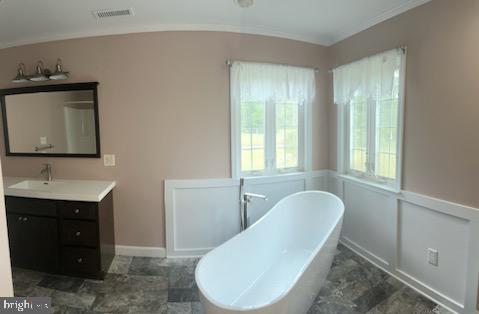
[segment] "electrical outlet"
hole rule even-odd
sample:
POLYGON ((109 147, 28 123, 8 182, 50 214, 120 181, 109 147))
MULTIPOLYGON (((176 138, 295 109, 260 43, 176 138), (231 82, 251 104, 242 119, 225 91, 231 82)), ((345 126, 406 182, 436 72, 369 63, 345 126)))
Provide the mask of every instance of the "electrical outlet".
POLYGON ((104 166, 110 167, 115 166, 115 155, 111 154, 105 154, 104 157, 104 166))
POLYGON ((438 250, 430 248, 428 250, 428 260, 429 264, 430 264, 437 267, 439 262, 438 257, 438 250))
POLYGON ((40 137, 40 144, 42 145, 46 145, 47 143, 47 137, 40 137))

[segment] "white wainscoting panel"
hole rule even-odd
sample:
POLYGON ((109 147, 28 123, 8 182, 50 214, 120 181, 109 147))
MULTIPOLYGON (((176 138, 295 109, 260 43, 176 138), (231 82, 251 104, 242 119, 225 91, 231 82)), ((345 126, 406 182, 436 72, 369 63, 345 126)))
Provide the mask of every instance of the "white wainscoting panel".
POLYGON ((249 220, 248 224, 252 225, 262 217, 276 204, 282 199, 287 196, 305 190, 305 182, 304 178, 298 178, 293 180, 280 182, 268 182, 262 183, 246 180, 245 191, 268 196, 268 201, 256 200, 256 199, 248 205, 249 220))
POLYGON ((400 201, 399 210, 399 217, 398 262, 397 269, 407 275, 430 287, 435 287, 438 292, 450 298, 458 304, 464 304, 465 300, 467 259, 468 259, 468 240, 470 224, 468 220, 442 213, 404 201, 400 201), (437 250, 439 254, 439 263, 437 267, 428 263, 427 252, 429 248, 437 250))
POLYGON ((342 198, 345 204, 345 214, 341 242, 387 272, 438 303, 458 313, 465 314, 476 313, 477 292, 479 268, 479 209, 453 203, 406 191, 396 192, 363 183, 357 180, 329 171, 328 190, 342 198), (439 253, 439 263, 436 267, 428 263, 427 248, 436 249, 439 253))
MULTIPOLYGON (((165 180, 165 209, 167 253, 167 257, 182 257, 201 256, 240 232, 239 179, 207 179, 205 180, 165 180)), ((327 183, 328 171, 316 171, 305 173, 280 175, 273 177, 258 177, 245 179, 245 191, 266 195, 269 201, 254 199, 248 208, 250 225, 258 220, 280 200, 288 195, 308 189, 327 190, 327 183)))
MULTIPOLYGON (((366 184, 331 171, 318 171, 309 173, 281 175, 276 177, 248 178, 245 183, 245 191, 267 195, 270 201, 254 200, 249 209, 251 223, 257 221, 282 198, 295 192, 313 189, 330 191, 343 199, 346 208, 341 242, 400 280, 442 305, 458 313, 465 314, 476 313, 479 266, 479 209, 469 207, 406 191, 395 192, 366 184), (427 248, 437 249, 439 253, 439 263, 437 267, 427 263, 427 248)), ((231 179, 212 180, 165 180, 165 204, 167 257, 200 256, 239 233, 240 218, 239 197, 239 180, 231 179)))
POLYGON ((396 205, 397 201, 395 197, 389 193, 380 193, 374 190, 365 189, 359 185, 351 182, 344 182, 343 189, 343 199, 346 209, 344 219, 342 236, 351 243, 361 248, 379 263, 389 265, 394 259, 394 255, 391 247, 395 247, 395 230, 396 216, 396 205))

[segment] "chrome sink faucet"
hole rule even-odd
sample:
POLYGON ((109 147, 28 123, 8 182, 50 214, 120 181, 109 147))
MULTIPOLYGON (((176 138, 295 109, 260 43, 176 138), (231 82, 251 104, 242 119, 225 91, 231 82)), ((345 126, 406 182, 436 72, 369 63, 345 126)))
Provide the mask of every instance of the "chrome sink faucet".
POLYGON ((49 182, 52 181, 52 168, 51 164, 47 163, 44 163, 44 169, 43 167, 40 173, 41 175, 45 175, 45 180, 49 182))
POLYGON ((259 198, 265 200, 263 201, 267 201, 269 199, 264 195, 244 192, 244 178, 240 178, 240 193, 241 221, 241 231, 243 231, 248 228, 248 205, 252 200, 254 198, 259 198))

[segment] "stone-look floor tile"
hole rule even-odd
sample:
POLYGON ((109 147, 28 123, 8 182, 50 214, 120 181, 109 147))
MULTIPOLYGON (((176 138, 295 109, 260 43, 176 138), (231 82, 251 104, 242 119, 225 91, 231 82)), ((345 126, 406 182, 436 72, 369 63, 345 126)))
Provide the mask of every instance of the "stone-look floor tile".
POLYGON ((165 265, 164 259, 159 258, 141 257, 133 257, 129 269, 128 274, 131 275, 154 276, 163 276, 168 277, 168 267, 169 266, 165 265))
POLYGON ((167 306, 168 310, 167 311, 168 314, 191 314, 192 312, 192 307, 191 303, 187 302, 183 302, 185 303, 168 303, 167 306))
POLYGON ((34 288, 45 276, 45 274, 38 272, 30 270, 18 268, 12 268, 12 278, 15 296, 23 297, 27 296, 32 292, 34 288))
POLYGON ((104 281, 85 280, 79 290, 79 292, 93 294, 133 294, 143 290, 153 292, 155 291, 168 290, 168 277, 154 276, 121 275, 119 274, 106 274, 104 281))
POLYGON ((192 302, 199 301, 199 296, 197 288, 185 288, 187 289, 179 288, 172 288, 168 290, 168 302, 192 302))
POLYGON ((37 286, 33 287, 31 292, 26 296, 30 297, 51 297, 56 290, 48 288, 40 287, 41 286, 37 286))
POLYGON ((167 309, 168 291, 151 292, 147 290, 134 294, 130 295, 129 300, 130 313, 167 313, 167 309))
POLYGON ((204 308, 203 308, 202 304, 198 301, 194 302, 191 302, 191 304, 192 314, 205 314, 204 308))
POLYGON ((437 305, 433 310, 434 313, 437 314, 453 314, 453 312, 439 305, 437 305))
POLYGON ((99 313, 129 313, 129 296, 126 294, 98 294, 91 308, 94 312, 99 313))
POLYGON ((82 309, 69 307, 67 306, 62 305, 58 305, 53 307, 53 313, 56 314, 79 314, 90 313, 82 309))
POLYGON ((390 297, 397 289, 393 286, 386 282, 381 282, 355 300, 353 301, 356 305, 355 310, 361 313, 365 313, 379 304, 390 297))
POLYGON ((433 314, 436 306, 433 302, 425 298, 414 291, 407 287, 403 289, 396 292, 390 297, 366 313, 371 314, 433 314))
POLYGON ((126 274, 130 271, 129 270, 133 257, 129 256, 125 256, 119 255, 120 256, 115 256, 115 257, 112 262, 108 271, 108 273, 122 274, 126 274))
POLYGON ((183 266, 173 265, 169 267, 169 288, 193 288, 195 284, 195 270, 194 266, 183 266))
POLYGON ((94 295, 66 292, 57 290, 51 295, 52 301, 53 306, 57 306, 57 305, 70 307, 85 310, 89 309, 95 301, 96 296, 94 295))
POLYGON ((337 313, 346 314, 358 314, 358 313, 355 309, 354 305, 348 305, 341 303, 337 302, 323 301, 318 302, 320 303, 315 303, 309 310, 307 314, 339 314, 337 313))
POLYGON ((333 267, 331 269, 327 277, 328 281, 338 282, 343 278, 350 272, 359 267, 358 263, 351 259, 345 259, 341 264, 337 264, 333 267))
MULTIPOLYGON (((194 272, 199 259, 170 259, 117 256, 104 280, 94 280, 52 275, 21 269, 13 269, 13 275, 15 294, 20 296, 51 296, 55 311, 59 313, 133 313, 137 314, 168 313, 181 313, 204 314, 199 298, 199 293, 194 279, 194 272)), ((370 314, 452 314, 445 309, 437 308, 435 303, 425 298, 340 244, 337 249, 331 270, 328 277, 308 314, 328 313, 357 314, 368 312, 370 314)))
POLYGON ((67 292, 77 292, 82 284, 84 280, 79 278, 73 277, 62 276, 52 275, 46 275, 38 284, 38 286, 62 291, 67 292))
POLYGON ((160 265, 167 266, 187 266, 196 267, 200 259, 201 258, 166 258, 162 260, 161 259, 160 265))

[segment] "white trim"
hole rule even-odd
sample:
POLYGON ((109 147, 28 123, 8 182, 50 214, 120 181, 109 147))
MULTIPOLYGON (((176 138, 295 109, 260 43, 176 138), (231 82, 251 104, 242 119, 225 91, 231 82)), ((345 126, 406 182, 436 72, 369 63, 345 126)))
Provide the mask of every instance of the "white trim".
MULTIPOLYGON (((469 229, 467 255, 467 261, 464 261, 468 276, 465 284, 465 298, 463 302, 453 299, 437 290, 437 288, 427 284, 401 269, 398 264, 399 258, 399 233, 400 221, 396 218, 393 223, 392 229, 395 237, 394 246, 391 250, 393 256, 377 256, 351 239, 342 235, 341 242, 362 257, 435 302, 454 312, 467 314, 475 312, 477 297, 477 291, 479 268, 477 261, 479 258, 479 247, 476 240, 479 239, 479 208, 476 208, 404 190, 397 191, 385 189, 380 186, 375 186, 357 179, 345 175, 341 175, 334 171, 329 171, 329 178, 337 180, 338 188, 338 196, 344 199, 344 187, 345 183, 353 184, 366 190, 390 196, 395 199, 394 208, 397 218, 400 213, 401 203, 408 203, 439 213, 465 220, 469 222, 469 229)), ((330 180, 330 184, 334 181, 330 180)))
POLYGON ((117 35, 122 35, 138 33, 181 31, 201 31, 224 32, 267 36, 295 40, 320 45, 328 46, 333 44, 334 42, 328 38, 320 39, 313 36, 306 36, 288 33, 256 27, 238 26, 215 24, 163 24, 161 25, 139 26, 123 27, 112 29, 98 29, 75 33, 41 36, 37 36, 5 43, 0 45, 0 49, 26 45, 33 44, 64 40, 104 36, 117 35))
POLYGON ((428 294, 412 285, 406 280, 402 278, 379 263, 368 257, 365 251, 352 242, 345 241, 343 238, 338 241, 351 250, 356 254, 372 263, 375 266, 396 279, 414 290, 418 293, 422 295, 443 307, 452 312, 455 313, 451 308, 439 301, 435 298, 429 295, 428 294))
MULTIPOLYGON (((350 153, 351 131, 350 119, 351 109, 351 99, 349 104, 336 104, 337 110, 337 162, 338 172, 342 175, 346 176, 350 179, 355 178, 364 184, 370 184, 373 186, 396 192, 400 190, 402 186, 402 171, 404 127, 405 98, 407 53, 407 48, 401 49, 400 59, 398 95, 398 108, 396 150, 396 178, 392 179, 379 177, 376 174, 376 143, 378 139, 376 118, 377 116, 377 99, 367 99, 367 153, 366 172, 357 171, 350 168, 350 153)), ((396 50, 396 49, 373 55, 376 56, 396 50)), ((360 62, 365 59, 362 59, 351 63, 360 62)))
MULTIPOLYGON (((177 248, 176 240, 178 230, 175 220, 179 211, 176 207, 175 201, 176 197, 176 191, 184 189, 188 190, 195 189, 207 190, 216 188, 236 188, 239 194, 239 179, 206 179, 202 180, 165 180, 164 186, 165 218, 166 240, 166 252, 168 257, 194 257, 201 256, 215 247, 200 247, 198 246, 177 248)), ((327 190, 327 179, 329 175, 329 170, 314 171, 282 174, 272 176, 250 177, 245 177, 245 187, 251 187, 261 185, 271 186, 275 184, 286 183, 290 182, 297 185, 302 181, 301 185, 303 190, 313 190, 318 189, 327 190)), ((235 198, 228 201, 231 205, 230 209, 239 204, 239 198, 235 198)), ((210 195, 221 198, 221 195, 215 194, 210 195)), ((234 215, 234 208, 231 213, 234 215)), ((240 214, 238 206, 238 216, 240 214)), ((212 190, 211 193, 216 193, 212 190)))
POLYGON ((432 0, 412 0, 408 2, 361 23, 351 26, 336 36, 329 36, 323 35, 319 37, 313 36, 295 34, 259 27, 255 27, 213 24, 163 24, 144 26, 137 26, 123 27, 112 29, 98 29, 74 33, 40 36, 36 36, 24 39, 7 42, 0 45, 0 49, 26 45, 42 43, 54 41, 93 37, 130 34, 135 33, 159 32, 174 31, 203 31, 226 32, 267 36, 272 37, 282 38, 320 45, 328 47, 337 43, 368 28, 430 1, 432 0))
POLYGON ((394 17, 410 10, 414 8, 430 2, 432 0, 411 0, 383 13, 368 20, 352 25, 342 32, 337 36, 333 37, 331 41, 331 45, 335 44, 345 39, 363 31, 371 27, 394 17))
MULTIPOLYGON (((265 139, 264 148, 265 161, 264 170, 243 172, 241 170, 241 157, 242 153, 241 146, 241 104, 240 95, 237 94, 238 90, 237 84, 241 84, 241 82, 236 82, 237 77, 233 78, 233 73, 230 65, 229 69, 230 91, 230 133, 231 139, 230 143, 231 161, 231 174, 232 178, 251 177, 256 176, 261 177, 281 175, 289 173, 304 172, 312 171, 312 106, 317 94, 312 100, 307 100, 303 103, 298 103, 298 167, 277 169, 276 162, 276 102, 268 100, 264 104, 264 141, 265 139)), ((314 83, 316 87, 317 77, 313 71, 314 83)), ((251 63, 264 64, 261 62, 246 62, 251 63)), ((281 64, 276 65, 281 66, 281 64)))
POLYGON ((115 247, 116 255, 132 256, 149 257, 155 257, 162 258, 166 257, 166 249, 162 247, 148 247, 132 246, 116 245, 115 247))

